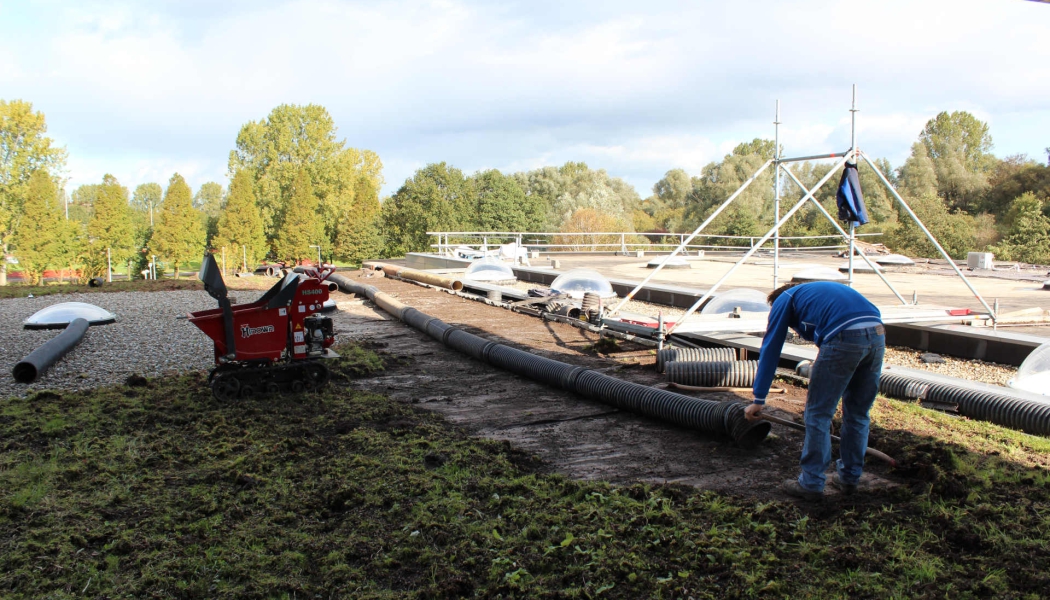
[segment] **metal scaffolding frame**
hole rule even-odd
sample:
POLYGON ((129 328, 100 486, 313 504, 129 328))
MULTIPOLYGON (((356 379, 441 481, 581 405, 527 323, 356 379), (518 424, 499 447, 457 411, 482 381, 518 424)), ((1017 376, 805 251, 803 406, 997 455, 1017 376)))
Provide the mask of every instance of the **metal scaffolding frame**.
MULTIPOLYGON (((994 323, 997 319, 996 313, 988 304, 881 171, 867 155, 858 148, 856 131, 857 103, 856 85, 853 85, 851 110, 851 146, 849 151, 783 159, 779 143, 780 103, 776 101, 775 126, 775 146, 774 157, 765 163, 691 233, 669 257, 677 256, 691 240, 698 235, 753 182, 772 164, 775 170, 774 197, 774 226, 756 243, 699 299, 667 331, 668 336, 712 296, 729 277, 769 240, 773 238, 773 270, 774 288, 779 285, 780 228, 808 201, 812 201, 849 245, 848 276, 847 285, 853 285, 854 267, 854 254, 859 255, 880 277, 902 304, 907 302, 866 254, 856 246, 855 224, 851 223, 848 231, 842 228, 815 197, 817 191, 848 162, 857 163, 862 157, 879 177, 895 199, 905 210, 988 312, 994 323), (789 169, 787 163, 830 158, 842 158, 811 190, 807 189, 789 169), (805 194, 781 217, 781 173, 786 174, 805 194)), ((651 273, 614 307, 607 316, 614 315, 663 268, 665 262, 660 262, 651 273)))

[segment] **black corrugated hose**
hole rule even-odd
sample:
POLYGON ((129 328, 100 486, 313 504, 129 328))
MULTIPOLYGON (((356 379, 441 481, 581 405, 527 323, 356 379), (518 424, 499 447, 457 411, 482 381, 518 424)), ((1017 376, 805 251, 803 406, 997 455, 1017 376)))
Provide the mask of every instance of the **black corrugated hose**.
POLYGON ((880 392, 895 397, 909 399, 922 399, 934 403, 957 404, 959 414, 970 418, 987 421, 1037 435, 1050 435, 1050 404, 1023 399, 991 391, 943 383, 933 383, 899 373, 883 372, 880 379, 880 392))
POLYGON ((735 349, 727 347, 699 348, 681 348, 672 347, 662 349, 657 352, 656 363, 657 372, 664 373, 667 363, 674 361, 700 361, 704 362, 721 361, 735 361, 737 357, 735 349))
POLYGON ((752 387, 758 367, 758 361, 673 361, 666 363, 666 377, 669 382, 702 387, 752 387))
POLYGON ((749 422, 744 418, 744 405, 737 402, 719 402, 695 398, 610 377, 585 368, 542 357, 473 335, 401 303, 372 286, 359 284, 334 273, 328 279, 336 283, 346 292, 366 297, 406 323, 448 346, 489 364, 528 378, 626 410, 711 434, 729 436, 744 448, 756 447, 768 434, 772 425, 765 421, 749 422))

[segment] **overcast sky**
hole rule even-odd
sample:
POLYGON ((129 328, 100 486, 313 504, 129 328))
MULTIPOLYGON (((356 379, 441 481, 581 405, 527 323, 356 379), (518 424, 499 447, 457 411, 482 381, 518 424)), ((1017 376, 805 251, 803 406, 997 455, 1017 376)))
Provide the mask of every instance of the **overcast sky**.
POLYGON ((859 88, 859 147, 901 165, 925 121, 941 110, 968 110, 990 124, 997 156, 1022 153, 1044 161, 1050 129, 1050 5, 1018 0, 838 2, 613 2, 528 1, 520 2, 358 2, 331 0, 40 1, 0 0, 0 99, 26 99, 46 115, 50 135, 69 150, 69 186, 98 182, 107 171, 131 188, 147 180, 165 184, 174 171, 183 174, 194 188, 209 180, 227 184, 226 164, 240 126, 264 117, 279 103, 319 103, 329 110, 348 145, 377 151, 384 164, 384 195, 394 192, 415 170, 430 162, 445 161, 469 173, 493 167, 508 173, 577 160, 628 180, 644 198, 666 170, 679 167, 694 175, 742 141, 773 135, 774 102, 781 100, 781 141, 791 155, 848 149, 851 83, 859 88))

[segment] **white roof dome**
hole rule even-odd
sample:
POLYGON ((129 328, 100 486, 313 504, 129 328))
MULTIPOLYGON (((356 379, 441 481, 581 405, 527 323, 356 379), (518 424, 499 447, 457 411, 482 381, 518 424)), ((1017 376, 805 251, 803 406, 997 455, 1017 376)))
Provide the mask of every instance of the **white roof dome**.
POLYGON ((589 269, 574 269, 559 276, 552 282, 550 288, 553 293, 566 294, 575 299, 582 299, 585 292, 594 292, 604 299, 613 298, 617 296, 608 279, 596 271, 589 269))
POLYGON ((703 315, 731 314, 738 306, 743 312, 762 313, 767 313, 771 310, 767 302, 767 295, 757 290, 746 288, 740 288, 721 293, 708 302, 699 313, 703 315))
POLYGON ((1047 396, 1050 403, 1050 341, 1036 348, 1024 361, 1018 370, 1015 378, 1009 381, 1008 385, 1013 388, 1047 396))
POLYGON ((29 329, 52 329, 65 328, 69 323, 78 318, 82 318, 88 321, 90 325, 99 325, 112 323, 116 320, 116 315, 95 305, 81 302, 66 302, 52 305, 38 311, 23 322, 24 328, 29 329))
POLYGON ((516 276, 510 266, 495 257, 486 257, 474 261, 469 265, 464 275, 465 279, 482 282, 489 282, 493 283, 504 282, 513 282, 517 280, 516 276))

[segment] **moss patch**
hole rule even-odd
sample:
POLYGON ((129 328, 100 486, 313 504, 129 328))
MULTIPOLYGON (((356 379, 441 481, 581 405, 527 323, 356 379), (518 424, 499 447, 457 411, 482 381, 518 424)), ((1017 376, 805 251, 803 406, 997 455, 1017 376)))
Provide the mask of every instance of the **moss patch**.
MULTIPOLYGON (((435 415, 379 396, 332 386, 322 394, 265 398, 250 402, 220 403, 211 397, 202 374, 73 394, 42 393, 0 404, 0 596, 19 598, 111 597, 442 598, 467 596, 536 598, 913 597, 1041 597, 1050 586, 1050 482, 1045 465, 1048 441, 942 416, 902 403, 879 401, 873 439, 905 465, 896 474, 903 484, 894 490, 815 506, 755 501, 676 486, 573 481, 547 472, 541 463, 503 443, 470 438, 435 415)), ((381 369, 382 361, 368 349, 343 347, 338 373, 381 369)))

